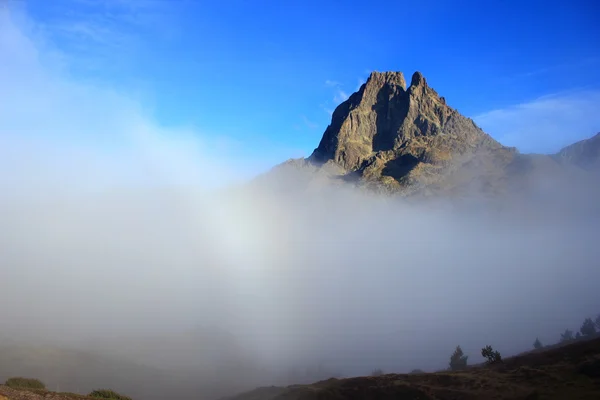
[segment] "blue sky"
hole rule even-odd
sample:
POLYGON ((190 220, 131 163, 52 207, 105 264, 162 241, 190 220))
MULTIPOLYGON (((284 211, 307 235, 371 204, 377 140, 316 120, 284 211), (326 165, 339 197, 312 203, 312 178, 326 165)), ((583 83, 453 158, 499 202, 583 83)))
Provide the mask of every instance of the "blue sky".
POLYGON ((492 137, 527 152, 549 152, 600 131, 600 29, 600 4, 595 1, 511 1, 495 2, 471 1, 327 1, 223 0, 219 1, 169 0, 9 0, 12 25, 37 49, 39 63, 66 84, 90 85, 114 92, 140 106, 158 127, 187 127, 219 142, 221 146, 235 146, 237 155, 253 160, 252 168, 260 169, 288 158, 308 155, 317 145, 335 106, 360 85, 372 70, 397 70, 409 75, 419 69, 435 89, 458 111, 475 119, 492 137))

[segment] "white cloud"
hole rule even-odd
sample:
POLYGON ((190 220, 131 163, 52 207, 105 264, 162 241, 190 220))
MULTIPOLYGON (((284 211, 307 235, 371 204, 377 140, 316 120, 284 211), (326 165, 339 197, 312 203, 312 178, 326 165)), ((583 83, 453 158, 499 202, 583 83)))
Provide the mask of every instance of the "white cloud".
POLYGON ((357 84, 356 91, 358 91, 363 84, 366 83, 366 79, 362 78, 358 78, 357 80, 357 84))
POLYGON ((349 98, 349 95, 344 91, 340 89, 339 89, 334 96, 334 102, 337 104, 341 103, 345 101, 349 98))
POLYGON ((333 100, 336 106, 341 103, 348 99, 349 95, 342 89, 341 88, 342 84, 339 82, 331 80, 326 80, 325 85, 334 89, 334 93, 333 100))
MULTIPOLYGON (((346 91, 342 89, 342 85, 340 82, 331 80, 326 80, 325 85, 334 89, 333 103, 333 107, 336 107, 340 104, 347 100, 350 96, 346 91)), ((355 92, 359 90, 362 85, 366 82, 366 78, 360 77, 357 80, 357 85, 354 90, 355 92)), ((332 107, 327 105, 321 105, 321 108, 330 115, 334 114, 333 113, 332 107)))
POLYGON ((303 121, 306 126, 311 129, 316 129, 318 126, 318 124, 310 120, 305 116, 303 114, 302 119, 303 121))
POLYGON ((324 110, 328 114, 331 116, 333 113, 333 109, 343 102, 347 100, 349 96, 342 88, 343 85, 340 82, 332 80, 325 80, 325 86, 332 88, 333 92, 332 104, 328 100, 327 104, 320 105, 320 108, 324 110))
POLYGON ((0 162, 3 170, 12 172, 0 175, 0 184, 18 184, 20 179, 35 180, 35 184, 48 186, 59 185, 118 185, 127 182, 148 182, 176 184, 193 182, 207 187, 247 178, 262 169, 265 162, 244 155, 245 147, 237 145, 228 138, 205 134, 192 127, 163 127, 145 112, 142 100, 123 93, 106 84, 94 84, 77 80, 65 72, 63 54, 42 41, 31 37, 16 20, 27 20, 24 16, 5 8, 0 10, 0 88, 0 162))
POLYGON ((517 80, 523 78, 529 78, 535 76, 546 74, 552 72, 559 72, 564 73, 568 71, 571 71, 591 66, 600 62, 600 57, 590 57, 579 60, 575 62, 570 62, 559 64, 552 65, 520 73, 505 80, 510 81, 517 80))
POLYGON ((529 102, 487 112, 474 117, 475 122, 483 129, 505 145, 517 147, 522 152, 552 153, 569 144, 589 137, 600 131, 600 90, 579 90, 541 97, 529 102))
POLYGON ((327 104, 321 104, 320 107, 323 111, 327 113, 331 118, 332 115, 334 110, 327 104))

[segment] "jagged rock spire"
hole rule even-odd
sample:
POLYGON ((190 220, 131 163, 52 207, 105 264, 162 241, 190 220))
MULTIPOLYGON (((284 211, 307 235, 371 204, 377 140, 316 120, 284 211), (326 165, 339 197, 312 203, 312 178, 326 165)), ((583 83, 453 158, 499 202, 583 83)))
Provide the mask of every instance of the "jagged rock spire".
POLYGON ((331 122, 310 159, 319 162, 331 161, 349 171, 357 171, 377 177, 389 176, 397 180, 402 178, 421 163, 436 165, 451 158, 454 153, 463 153, 482 144, 491 148, 503 147, 482 131, 469 119, 463 116, 447 105, 445 99, 439 96, 436 91, 429 87, 426 80, 420 72, 412 74, 411 85, 407 88, 403 72, 372 72, 364 85, 344 102, 337 107, 332 116, 331 122))

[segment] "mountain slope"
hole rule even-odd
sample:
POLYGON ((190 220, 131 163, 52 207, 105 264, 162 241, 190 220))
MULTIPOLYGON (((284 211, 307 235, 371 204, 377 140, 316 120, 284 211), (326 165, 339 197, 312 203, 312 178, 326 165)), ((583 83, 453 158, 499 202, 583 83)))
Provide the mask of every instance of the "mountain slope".
POLYGON ((586 169, 592 169, 598 166, 600 159, 600 133, 597 133, 595 136, 575 143, 564 148, 558 152, 555 156, 560 162, 577 166, 586 169))
POLYGON ((284 388, 280 387, 261 388, 229 398, 229 400, 318 400, 357 399, 365 400, 376 399, 410 399, 433 400, 467 399, 471 400, 486 399, 531 399, 597 399, 600 392, 600 338, 542 351, 535 351, 507 359, 501 365, 472 367, 464 371, 411 374, 392 374, 375 377, 363 377, 344 379, 332 379, 310 385, 295 385, 284 388))

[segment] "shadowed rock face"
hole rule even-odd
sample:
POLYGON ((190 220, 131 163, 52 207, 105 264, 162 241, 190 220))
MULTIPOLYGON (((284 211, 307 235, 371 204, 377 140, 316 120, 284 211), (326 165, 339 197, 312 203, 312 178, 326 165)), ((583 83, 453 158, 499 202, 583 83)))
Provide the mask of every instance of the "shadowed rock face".
MULTIPOLYGON (((350 172, 357 172, 361 177, 397 186, 407 186, 418 182, 426 184, 438 183, 459 164, 467 163, 478 154, 486 154, 486 163, 496 168, 512 161, 516 151, 501 145, 484 132, 470 119, 463 116, 447 105, 445 99, 429 86, 420 72, 414 72, 408 89, 402 72, 373 72, 363 86, 346 101, 337 107, 319 145, 310 157, 311 161, 323 163, 331 161, 350 172)), ((485 177, 489 165, 478 171, 485 177)))

